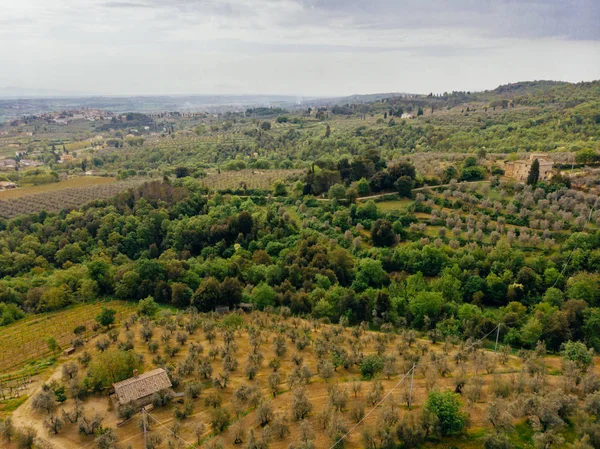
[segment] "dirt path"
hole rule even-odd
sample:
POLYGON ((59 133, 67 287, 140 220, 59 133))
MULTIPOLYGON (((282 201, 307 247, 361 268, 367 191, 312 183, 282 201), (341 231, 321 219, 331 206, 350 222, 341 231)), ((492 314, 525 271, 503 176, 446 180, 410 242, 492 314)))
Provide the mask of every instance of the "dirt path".
POLYGON ((38 393, 42 391, 42 386, 46 383, 52 380, 59 380, 62 375, 62 363, 47 377, 44 376, 45 373, 39 376, 34 382, 37 383, 29 392, 29 398, 13 412, 12 417, 16 427, 30 427, 36 430, 39 438, 51 442, 51 439, 43 425, 43 420, 38 418, 38 413, 34 411, 31 405, 33 399, 38 393))

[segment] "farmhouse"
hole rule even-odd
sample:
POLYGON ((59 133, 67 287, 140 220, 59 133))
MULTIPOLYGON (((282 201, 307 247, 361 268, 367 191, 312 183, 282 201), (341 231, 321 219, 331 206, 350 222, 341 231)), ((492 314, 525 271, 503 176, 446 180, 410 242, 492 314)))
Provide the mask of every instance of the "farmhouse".
POLYGON ((11 189, 16 188, 17 186, 15 183, 11 182, 1 181, 0 184, 0 190, 11 189))
POLYGON ((43 163, 29 159, 21 159, 20 161, 20 165, 26 167, 36 167, 41 166, 44 164, 43 163))
POLYGON ((531 154, 529 160, 523 160, 507 162, 505 165, 505 176, 516 179, 520 181, 526 181, 530 171, 533 162, 536 158, 539 163, 539 179, 542 180, 549 179, 552 171, 553 163, 548 157, 542 154, 531 154))
POLYGON ((58 163, 61 164, 67 162, 73 161, 74 159, 73 155, 69 154, 63 154, 59 160, 58 163))
POLYGON ((13 159, 2 159, 4 160, 0 160, 0 168, 9 169, 15 169, 16 167, 16 161, 13 159))
POLYGON ((117 383, 113 384, 115 391, 113 398, 116 406, 128 404, 133 404, 136 408, 140 408, 151 403, 153 394, 161 390, 171 388, 172 384, 165 370, 160 368, 138 375, 135 369, 134 376, 130 378, 117 383))

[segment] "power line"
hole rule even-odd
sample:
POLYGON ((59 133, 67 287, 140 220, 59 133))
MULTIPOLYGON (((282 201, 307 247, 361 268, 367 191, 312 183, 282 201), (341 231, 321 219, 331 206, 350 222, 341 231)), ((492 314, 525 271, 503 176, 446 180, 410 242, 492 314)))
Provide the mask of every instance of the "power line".
MULTIPOLYGON (((576 249, 580 248, 576 245, 570 252, 568 257, 561 271, 552 286, 553 289, 556 286, 558 282, 563 276, 570 261, 573 254, 576 249)), ((591 208, 589 214, 585 223, 583 226, 583 230, 588 225, 591 220, 594 210, 600 200, 597 199, 593 206, 591 208)))
POLYGON ((189 446, 191 446, 194 444, 187 441, 178 435, 170 429, 157 420, 156 418, 149 413, 147 412, 145 412, 147 416, 148 416, 154 420, 158 425, 166 429, 167 430, 177 438, 184 442, 185 443, 189 446))
MULTIPOLYGON (((341 442, 355 429, 374 411, 382 404, 384 400, 392 394, 392 393, 406 378, 410 374, 414 375, 414 371, 417 366, 424 366, 441 361, 450 357, 450 354, 434 361, 418 364, 413 364, 413 367, 407 372, 404 375, 368 413, 354 425, 339 439, 328 449, 333 449, 341 442)), ((458 351, 465 351, 476 346, 500 327, 500 323, 497 326, 478 340, 475 341, 468 346, 458 351)), ((412 398, 412 387, 411 389, 411 400, 412 398)))

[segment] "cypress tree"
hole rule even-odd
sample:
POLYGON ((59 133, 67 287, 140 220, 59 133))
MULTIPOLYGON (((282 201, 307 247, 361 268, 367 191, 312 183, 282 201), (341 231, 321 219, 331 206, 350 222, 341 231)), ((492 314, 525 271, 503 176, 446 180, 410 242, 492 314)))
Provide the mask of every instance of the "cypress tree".
POLYGON ((527 184, 530 185, 536 185, 539 179, 539 163, 538 159, 535 159, 532 164, 530 170, 527 180, 527 184))

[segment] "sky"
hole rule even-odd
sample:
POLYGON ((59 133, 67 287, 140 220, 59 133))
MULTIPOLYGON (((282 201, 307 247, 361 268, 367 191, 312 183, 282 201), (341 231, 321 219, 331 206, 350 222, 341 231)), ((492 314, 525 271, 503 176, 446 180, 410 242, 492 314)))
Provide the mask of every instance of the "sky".
POLYGON ((0 86, 15 86, 77 94, 126 95, 199 94, 280 94, 304 96, 333 96, 384 92, 437 93, 456 90, 477 91, 516 81, 548 79, 576 82, 600 79, 600 0, 591 0, 143 0, 0 0, 0 86))

